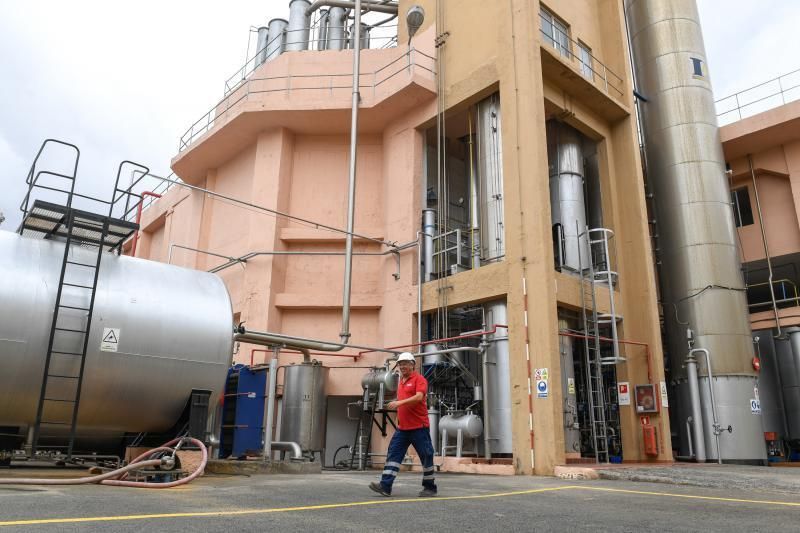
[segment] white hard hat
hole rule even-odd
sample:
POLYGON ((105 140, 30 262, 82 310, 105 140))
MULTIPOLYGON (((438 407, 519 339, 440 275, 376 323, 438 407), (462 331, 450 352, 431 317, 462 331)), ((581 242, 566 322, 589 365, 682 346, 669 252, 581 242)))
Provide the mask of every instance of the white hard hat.
POLYGON ((397 358, 397 362, 405 361, 409 361, 413 363, 415 363, 415 359, 413 355, 409 352, 404 352, 400 354, 399 354, 397 358))

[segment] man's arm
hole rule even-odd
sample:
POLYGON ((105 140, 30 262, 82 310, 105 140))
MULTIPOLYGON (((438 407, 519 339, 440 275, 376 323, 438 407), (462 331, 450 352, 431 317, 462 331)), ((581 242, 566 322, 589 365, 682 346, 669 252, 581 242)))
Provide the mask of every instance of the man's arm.
POLYGON ((424 395, 422 392, 418 392, 413 396, 403 400, 397 400, 390 402, 386 405, 390 409, 395 409, 402 405, 411 405, 422 402, 424 399, 424 395))

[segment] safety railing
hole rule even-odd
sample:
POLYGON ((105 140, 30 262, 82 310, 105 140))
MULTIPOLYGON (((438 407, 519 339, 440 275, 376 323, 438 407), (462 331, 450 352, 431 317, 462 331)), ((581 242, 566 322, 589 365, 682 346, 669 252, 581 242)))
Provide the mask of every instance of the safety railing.
POLYGON ((591 53, 590 49, 581 43, 572 39, 569 34, 556 26, 544 14, 540 13, 540 30, 544 41, 550 44, 558 53, 569 61, 577 62, 578 72, 585 78, 607 94, 612 95, 616 98, 621 98, 624 93, 624 80, 591 53))
MULTIPOLYGON (((309 27, 292 30, 284 30, 280 35, 273 37, 259 49, 235 72, 225 81, 224 96, 236 89, 261 65, 274 59, 291 48, 298 46, 304 51, 336 50, 353 49, 352 38, 344 27, 339 38, 334 38, 329 35, 323 37, 318 20, 309 27)), ((394 47, 397 43, 397 25, 383 25, 374 27, 366 26, 367 33, 362 38, 362 49, 382 49, 394 47), (379 30, 382 34, 377 34, 374 30, 379 30)))
MULTIPOLYGON (((217 117, 227 112, 242 101, 246 101, 251 95, 271 93, 283 93, 287 94, 300 91, 328 91, 331 95, 337 90, 352 89, 352 84, 348 82, 352 77, 352 71, 338 74, 310 74, 275 76, 251 77, 241 86, 227 95, 199 119, 193 123, 181 137, 178 148, 179 152, 186 150, 195 140, 213 127, 217 117)), ((374 71, 361 72, 362 82, 359 87, 363 94, 365 90, 373 90, 373 95, 380 86, 405 72, 412 73, 417 68, 435 76, 435 58, 421 51, 412 48, 374 71)))
POLYGON ((718 100, 715 102, 718 120, 721 126, 785 104, 800 99, 800 68, 793 71, 718 100))
POLYGON ((467 237, 460 228, 443 233, 439 233, 433 237, 434 245, 434 267, 437 277, 444 277, 462 271, 470 269, 470 247, 467 237))
MULTIPOLYGON (((775 304, 778 308, 795 307, 800 307, 800 293, 796 283, 788 279, 781 279, 772 281, 775 298, 775 304)), ((772 296, 767 300, 748 303, 749 309, 753 312, 757 312, 773 306, 772 296)), ((748 284, 746 288, 749 301, 755 297, 752 290, 762 287, 769 287, 770 281, 752 284, 748 284)))

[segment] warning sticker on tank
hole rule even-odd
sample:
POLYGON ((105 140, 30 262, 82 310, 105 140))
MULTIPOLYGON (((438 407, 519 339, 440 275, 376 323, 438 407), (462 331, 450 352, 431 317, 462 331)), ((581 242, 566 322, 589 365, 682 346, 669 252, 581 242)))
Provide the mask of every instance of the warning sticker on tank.
POLYGON ((750 401, 750 405, 751 413, 753 414, 760 415, 761 413, 760 400, 758 399, 751 399, 750 401))
POLYGON ((117 352, 120 335, 120 328, 104 328, 100 346, 101 351, 113 352, 117 352))
POLYGON ((667 386, 665 382, 661 380, 660 385, 660 392, 662 407, 667 409, 669 406, 667 386))

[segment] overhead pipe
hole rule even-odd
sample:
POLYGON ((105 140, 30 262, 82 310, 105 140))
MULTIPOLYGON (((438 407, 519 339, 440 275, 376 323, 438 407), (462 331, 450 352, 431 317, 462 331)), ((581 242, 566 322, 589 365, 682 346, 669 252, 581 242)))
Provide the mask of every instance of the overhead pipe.
POLYGON ((360 96, 359 88, 360 82, 361 22, 361 12, 362 0, 355 0, 355 29, 353 37, 353 78, 350 143, 349 177, 348 184, 347 232, 345 242, 345 265, 343 295, 342 326, 340 336, 342 342, 347 343, 351 337, 350 328, 350 317, 352 270, 353 236, 354 224, 358 135, 358 116, 360 96))
POLYGON ((306 10, 306 14, 310 16, 313 12, 322 7, 334 7, 357 10, 360 13, 362 9, 365 11, 371 11, 390 14, 398 14, 398 4, 394 3, 387 3, 381 0, 317 0, 306 10))
POLYGON ((768 270, 768 278, 771 300, 774 314, 777 333, 773 338, 782 338, 782 333, 778 309, 775 294, 773 283, 773 271, 771 258, 763 219, 755 173, 752 161, 752 157, 748 153, 747 158, 752 181, 762 239, 768 270))
POLYGON ((270 362, 269 369, 268 389, 264 399, 267 404, 266 417, 264 427, 263 446, 262 455, 264 461, 272 461, 272 451, 277 450, 286 451, 290 451, 295 459, 299 460, 303 458, 302 448, 298 443, 287 441, 273 441, 272 438, 274 425, 275 411, 275 399, 277 388, 278 355, 280 351, 280 346, 273 349, 274 355, 270 362))

